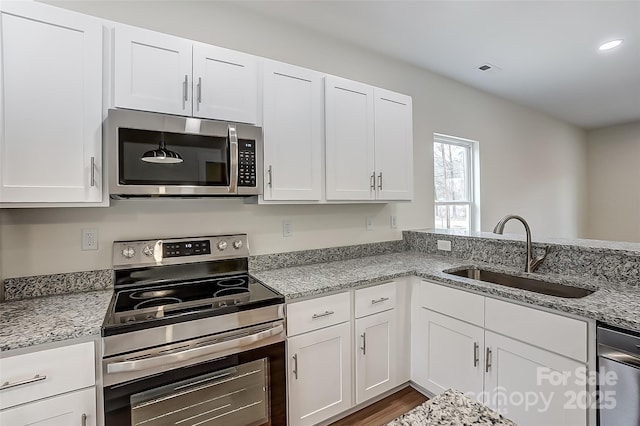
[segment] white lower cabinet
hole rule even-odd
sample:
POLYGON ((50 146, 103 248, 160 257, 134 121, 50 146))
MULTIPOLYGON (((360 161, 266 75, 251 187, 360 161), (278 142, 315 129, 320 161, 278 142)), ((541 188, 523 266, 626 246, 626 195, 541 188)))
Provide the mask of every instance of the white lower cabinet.
POLYGON ((586 385, 575 380, 578 369, 585 368, 584 364, 553 353, 501 335, 487 331, 485 337, 488 359, 485 378, 485 387, 487 398, 485 404, 502 413, 520 426, 557 425, 587 425, 587 411, 579 406, 581 400, 587 393, 586 385), (560 378, 565 376, 566 380, 560 378))
POLYGON ((415 344, 416 353, 421 353, 420 359, 415 364, 413 380, 421 386, 436 394, 451 388, 467 393, 479 395, 483 391, 484 332, 482 328, 464 322, 423 308, 419 308, 415 318, 416 322, 412 326, 417 330, 415 344))
POLYGON ((396 377, 397 361, 397 347, 395 340, 398 331, 396 327, 396 310, 389 310, 380 313, 357 319, 355 323, 356 337, 355 341, 356 385, 356 403, 361 403, 394 387, 397 383, 396 377))
POLYGON ((345 411, 351 407, 351 356, 350 343, 351 327, 349 321, 341 324, 295 336, 288 339, 288 359, 289 425, 313 425, 345 411))
POLYGON ((477 323, 484 323, 484 328, 453 317, 456 311, 452 302, 458 292, 463 298, 470 293, 424 282, 418 294, 437 294, 442 291, 448 294, 447 301, 428 299, 414 301, 412 321, 412 380, 429 392, 436 394, 450 388, 464 392, 522 426, 552 425, 557 426, 583 426, 589 424, 588 411, 581 403, 589 390, 586 381, 581 378, 589 364, 581 361, 586 358, 586 322, 486 297, 484 321, 475 315, 469 317, 477 323), (545 323, 545 333, 550 334, 548 339, 542 338, 538 325, 545 323), (510 328, 512 336, 506 336, 491 330, 506 330, 510 328), (504 315, 516 309, 519 316, 509 318, 504 315), (561 345, 558 340, 564 340, 575 344, 561 345), (529 317, 539 317, 537 321, 529 321, 529 317), (503 318, 498 323, 494 318, 503 318), (520 323, 520 328, 511 326, 520 323), (535 345, 528 343, 535 340, 535 345))
POLYGON ((22 405, 6 410, 0 411, 0 424, 10 426, 28 425, 49 426, 75 425, 80 426, 94 426, 98 424, 96 416, 96 398, 95 387, 90 388, 22 405))

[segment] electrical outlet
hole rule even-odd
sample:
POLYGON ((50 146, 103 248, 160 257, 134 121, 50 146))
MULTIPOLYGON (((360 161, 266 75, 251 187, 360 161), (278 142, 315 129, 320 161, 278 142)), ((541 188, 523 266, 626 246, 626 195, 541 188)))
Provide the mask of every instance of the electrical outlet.
POLYGON ((98 230, 94 228, 81 229, 81 236, 82 240, 81 248, 83 251, 94 250, 98 250, 98 230))
POLYGON ((437 248, 438 250, 447 251, 451 251, 452 247, 451 241, 447 240, 437 240, 437 248))
POLYGON ((397 227, 397 216, 393 215, 391 215, 390 218, 390 226, 392 229, 396 229, 397 227))
POLYGON ((366 216, 366 230, 368 231, 372 231, 373 229, 373 217, 368 216, 367 218, 366 216))
POLYGON ((286 220, 284 221, 283 222, 283 237, 291 237, 292 235, 292 225, 291 221, 286 220))

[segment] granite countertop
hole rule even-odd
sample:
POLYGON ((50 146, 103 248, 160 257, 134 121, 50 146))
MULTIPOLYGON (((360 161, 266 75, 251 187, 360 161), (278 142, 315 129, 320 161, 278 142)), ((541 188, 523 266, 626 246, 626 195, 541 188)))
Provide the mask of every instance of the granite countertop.
POLYGON ((640 332, 640 287, 604 281, 573 277, 569 275, 541 274, 529 274, 506 267, 497 267, 479 262, 414 252, 400 252, 391 254, 287 268, 269 270, 253 273, 254 277, 283 294, 288 302, 385 280, 412 275, 457 287, 549 308, 583 317, 601 321, 610 325, 640 332), (545 295, 447 274, 442 271, 474 265, 498 271, 505 271, 515 275, 536 277, 553 282, 596 290, 593 294, 577 299, 571 299, 545 295))
POLYGON ((0 303, 0 351, 6 351, 41 344, 94 335, 99 336, 101 326, 114 290, 106 290, 33 298, 0 303))
POLYGON ((460 392, 451 390, 447 390, 428 401, 390 422, 385 426, 464 426, 468 425, 487 426, 517 426, 514 422, 491 410, 485 406, 477 402, 470 399, 460 392))

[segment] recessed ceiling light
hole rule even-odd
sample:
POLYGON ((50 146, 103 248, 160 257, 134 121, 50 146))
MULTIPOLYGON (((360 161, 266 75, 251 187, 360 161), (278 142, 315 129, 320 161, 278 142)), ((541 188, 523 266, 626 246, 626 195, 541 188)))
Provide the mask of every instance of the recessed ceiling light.
POLYGON ((600 46, 599 49, 601 51, 613 49, 613 48, 617 47, 622 44, 623 40, 621 39, 616 39, 618 40, 613 40, 605 43, 600 46))

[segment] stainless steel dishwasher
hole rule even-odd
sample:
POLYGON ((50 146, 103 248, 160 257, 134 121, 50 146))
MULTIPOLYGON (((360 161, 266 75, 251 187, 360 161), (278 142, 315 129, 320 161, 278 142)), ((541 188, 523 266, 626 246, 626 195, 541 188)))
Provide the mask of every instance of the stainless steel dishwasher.
POLYGON ((600 426, 640 426, 640 333, 625 332, 620 330, 599 326, 597 331, 598 347, 598 367, 599 371, 598 380, 600 401, 598 413, 600 426))

